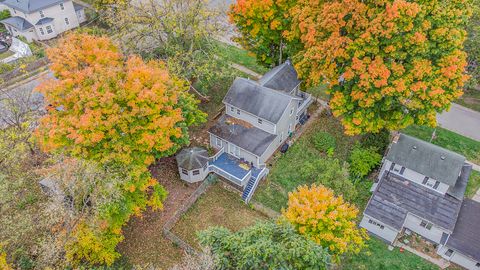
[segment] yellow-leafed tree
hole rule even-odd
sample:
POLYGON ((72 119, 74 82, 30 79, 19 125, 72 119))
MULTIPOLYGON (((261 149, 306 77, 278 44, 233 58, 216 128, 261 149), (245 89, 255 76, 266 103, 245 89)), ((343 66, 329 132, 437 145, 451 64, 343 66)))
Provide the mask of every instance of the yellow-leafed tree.
POLYGON ((306 186, 298 186, 297 190, 289 194, 288 208, 283 211, 283 216, 302 234, 316 242, 322 246, 329 249, 332 255, 339 255, 348 252, 357 253, 366 245, 365 240, 369 238, 365 230, 357 228, 356 221, 358 210, 354 205, 344 201, 341 196, 336 197, 333 191, 321 185, 314 184, 310 187, 306 186))

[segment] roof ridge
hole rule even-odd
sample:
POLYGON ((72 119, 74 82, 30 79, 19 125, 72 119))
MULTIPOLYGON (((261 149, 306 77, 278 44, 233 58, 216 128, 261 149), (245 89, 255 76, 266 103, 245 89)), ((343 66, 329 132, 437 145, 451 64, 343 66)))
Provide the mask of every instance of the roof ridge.
POLYGON ((293 99, 298 98, 294 96, 283 92, 283 91, 276 90, 268 87, 266 87, 262 85, 255 81, 251 80, 247 78, 239 77, 237 77, 236 80, 238 79, 242 79, 248 82, 249 83, 254 84, 254 85, 266 90, 270 91, 273 93, 288 97, 288 98, 293 99))
POLYGON ((466 157, 458 153, 442 147, 432 143, 407 134, 403 133, 400 134, 407 137, 408 137, 414 140, 424 144, 430 145, 439 150, 441 150, 450 154, 455 155, 458 157, 461 157, 466 160, 466 157))

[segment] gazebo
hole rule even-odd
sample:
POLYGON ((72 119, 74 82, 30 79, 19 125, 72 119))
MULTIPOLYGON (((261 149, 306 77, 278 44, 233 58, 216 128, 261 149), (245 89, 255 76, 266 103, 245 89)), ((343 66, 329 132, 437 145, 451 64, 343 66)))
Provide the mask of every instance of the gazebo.
POLYGON ((190 183, 193 183, 201 181, 205 179, 209 172, 208 165, 209 158, 207 150, 199 147, 194 147, 192 148, 186 148, 179 152, 176 156, 177 163, 181 179, 190 183))

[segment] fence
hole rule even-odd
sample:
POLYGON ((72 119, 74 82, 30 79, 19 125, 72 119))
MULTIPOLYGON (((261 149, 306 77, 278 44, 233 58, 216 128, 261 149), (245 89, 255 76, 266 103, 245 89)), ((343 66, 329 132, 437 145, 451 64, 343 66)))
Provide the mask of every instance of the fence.
POLYGON ((194 191, 181 208, 177 210, 173 216, 167 221, 163 227, 163 233, 165 237, 176 244, 182 248, 187 252, 193 254, 197 254, 196 250, 187 243, 182 239, 173 233, 172 234, 171 230, 181 217, 198 199, 207 189, 215 180, 216 178, 214 174, 210 174, 200 186, 194 191))

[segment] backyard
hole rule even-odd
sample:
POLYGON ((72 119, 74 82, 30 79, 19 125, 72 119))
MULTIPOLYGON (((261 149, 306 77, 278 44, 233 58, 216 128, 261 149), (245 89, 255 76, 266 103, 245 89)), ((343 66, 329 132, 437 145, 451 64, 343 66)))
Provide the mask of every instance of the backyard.
POLYGON ((263 214, 247 206, 241 199, 240 195, 226 189, 222 187, 222 183, 216 183, 211 186, 185 214, 181 218, 171 231, 179 236, 189 244, 195 248, 199 248, 196 236, 197 232, 204 230, 212 226, 223 226, 233 231, 237 231, 245 227, 252 225, 257 221, 268 219, 263 214))

